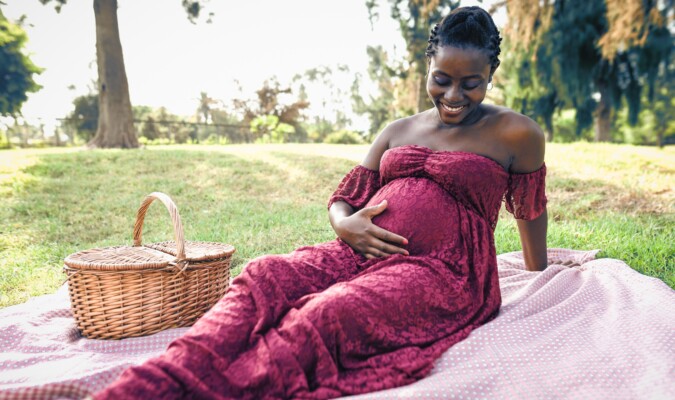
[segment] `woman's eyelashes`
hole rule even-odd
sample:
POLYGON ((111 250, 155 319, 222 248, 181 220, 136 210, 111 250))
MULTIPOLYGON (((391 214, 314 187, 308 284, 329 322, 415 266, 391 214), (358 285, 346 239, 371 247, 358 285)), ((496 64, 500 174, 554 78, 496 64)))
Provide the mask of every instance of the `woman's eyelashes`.
POLYGON ((435 83, 441 86, 445 86, 449 84, 451 82, 449 78, 441 76, 436 75, 434 78, 435 83))
MULTIPOLYGON (((462 83, 462 89, 467 90, 472 90, 478 88, 482 83, 482 81, 468 81, 462 83)), ((434 75, 434 81, 437 85, 442 86, 447 86, 451 84, 451 79, 443 76, 434 75)))
POLYGON ((480 85, 481 87, 482 82, 469 82, 463 84, 463 88, 467 90, 472 90, 478 88, 480 85))

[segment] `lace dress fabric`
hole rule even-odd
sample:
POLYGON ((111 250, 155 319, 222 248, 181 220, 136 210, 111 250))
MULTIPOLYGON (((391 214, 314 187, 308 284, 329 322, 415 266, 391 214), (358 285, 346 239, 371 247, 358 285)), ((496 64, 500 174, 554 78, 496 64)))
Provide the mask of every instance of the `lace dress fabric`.
POLYGON ((506 209, 514 215, 518 219, 530 220, 539 216, 546 209, 545 183, 546 167, 544 164, 540 169, 528 174, 512 174, 509 179, 508 191, 505 195, 505 203, 506 209))
POLYGON ((333 203, 340 201, 345 202, 356 210, 362 209, 374 194, 380 189, 381 185, 379 171, 371 170, 357 164, 342 180, 328 202, 329 210, 333 203))
POLYGON ((182 337, 172 343, 165 354, 124 372, 114 384, 97 394, 95 398, 166 398, 265 399, 287 398, 322 399, 374 391, 404 385, 422 378, 431 370, 434 361, 448 348, 468 336, 473 329, 496 317, 501 303, 493 234, 502 199, 517 218, 535 218, 545 210, 546 199, 544 193, 545 166, 531 174, 509 174, 495 161, 473 153, 437 151, 411 144, 386 151, 377 172, 358 165, 345 177, 328 203, 344 200, 357 210, 388 199, 388 209, 373 219, 375 224, 408 238, 409 256, 398 255, 368 260, 339 240, 301 248, 289 254, 264 256, 251 261, 236 278, 225 296, 182 337))

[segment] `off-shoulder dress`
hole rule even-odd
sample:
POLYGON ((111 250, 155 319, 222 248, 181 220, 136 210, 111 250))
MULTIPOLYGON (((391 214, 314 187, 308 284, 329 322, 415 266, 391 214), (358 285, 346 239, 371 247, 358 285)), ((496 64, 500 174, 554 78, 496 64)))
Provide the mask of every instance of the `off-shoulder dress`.
POLYGON ((96 397, 113 399, 142 398, 274 399, 281 398, 320 399, 369 392, 408 384, 425 376, 443 352, 497 315, 501 304, 494 239, 494 232, 502 200, 517 219, 534 219, 545 210, 545 166, 528 174, 509 173, 497 162, 485 156, 461 151, 435 151, 415 144, 388 149, 382 157, 379 172, 358 165, 346 175, 328 202, 345 201, 357 210, 387 200, 387 210, 373 219, 375 224, 407 238, 409 254, 367 259, 340 240, 300 248, 290 254, 262 256, 251 261, 233 281, 228 293, 182 337, 171 343, 165 354, 130 369, 96 397))

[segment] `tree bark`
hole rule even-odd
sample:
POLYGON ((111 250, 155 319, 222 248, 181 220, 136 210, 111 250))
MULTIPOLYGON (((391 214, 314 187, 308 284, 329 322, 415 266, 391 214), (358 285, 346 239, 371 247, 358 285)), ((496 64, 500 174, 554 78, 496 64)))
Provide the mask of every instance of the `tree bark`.
POLYGON ((115 148, 135 148, 139 146, 133 123, 133 117, 123 56, 119 33, 117 15, 117 0, 94 0, 94 7, 96 26, 96 48, 98 68, 99 100, 99 114, 97 130, 96 134, 88 145, 92 147, 115 148))
POLYGON ((599 84, 598 86, 600 90, 600 100, 596 109, 595 122, 595 142, 607 142, 611 141, 611 115, 612 107, 611 102, 606 84, 599 84))

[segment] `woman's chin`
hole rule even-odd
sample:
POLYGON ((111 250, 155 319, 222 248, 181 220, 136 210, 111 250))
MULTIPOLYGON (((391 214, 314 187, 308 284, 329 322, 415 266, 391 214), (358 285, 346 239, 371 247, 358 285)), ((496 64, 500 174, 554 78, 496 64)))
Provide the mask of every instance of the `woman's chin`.
POLYGON ((443 124, 448 125, 457 125, 461 123, 465 118, 468 107, 466 107, 457 112, 451 112, 446 109, 441 105, 439 104, 436 108, 440 120, 443 124))

